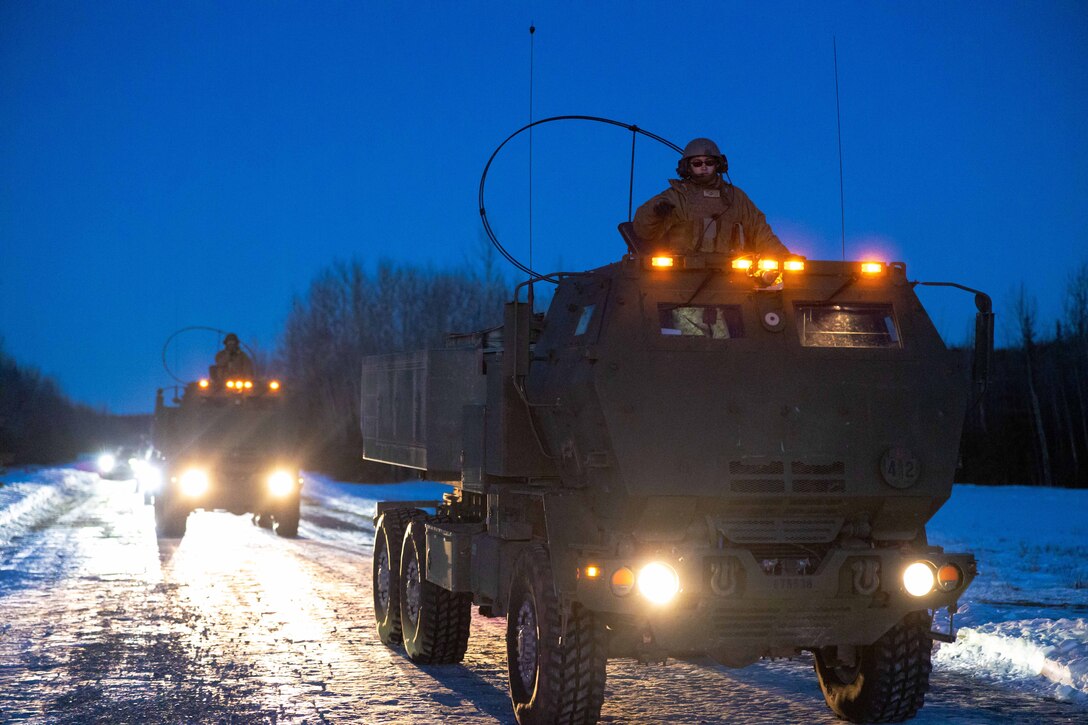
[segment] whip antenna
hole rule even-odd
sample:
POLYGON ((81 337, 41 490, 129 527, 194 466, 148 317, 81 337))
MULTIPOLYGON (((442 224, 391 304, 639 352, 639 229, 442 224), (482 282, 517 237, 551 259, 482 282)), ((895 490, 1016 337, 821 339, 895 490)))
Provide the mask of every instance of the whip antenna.
MULTIPOLYGON (((533 211, 533 177, 532 172, 533 150, 533 86, 534 64, 535 25, 532 21, 529 28, 530 40, 529 104, 529 140, 528 179, 528 231, 529 253, 529 268, 533 267, 533 225, 532 221, 533 211)), ((527 300, 530 311, 533 311, 534 292, 531 278, 527 290, 527 300)))
POLYGON ((837 61, 837 43, 834 35, 833 38, 833 51, 835 78, 837 128, 840 180, 840 204, 842 243, 842 258, 845 263, 846 258, 845 247, 845 213, 843 183, 843 165, 841 131, 841 118, 839 102, 839 81, 837 61))
POLYGON ((633 125, 631 128, 632 133, 631 152, 630 181, 629 179, 629 198, 628 219, 629 223, 632 219, 633 190, 635 163, 635 148, 637 136, 639 131, 638 127, 633 125))

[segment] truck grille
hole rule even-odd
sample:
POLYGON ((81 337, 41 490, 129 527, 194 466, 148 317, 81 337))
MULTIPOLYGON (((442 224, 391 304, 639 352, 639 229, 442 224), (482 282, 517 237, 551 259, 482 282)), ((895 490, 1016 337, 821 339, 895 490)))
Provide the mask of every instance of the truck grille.
POLYGON ((718 522, 719 528, 730 541, 737 543, 821 543, 833 541, 842 527, 844 519, 840 517, 829 519, 723 519, 718 522))
POLYGON ((785 461, 762 461, 730 460, 728 466, 729 490, 734 493, 747 494, 767 494, 791 492, 802 494, 841 493, 846 491, 846 476, 845 463, 841 461, 821 462, 791 461, 787 467, 785 461))
POLYGON ((720 640, 733 643, 750 639, 802 646, 823 644, 832 640, 832 634, 845 628, 848 622, 850 610, 846 608, 828 610, 787 612, 760 610, 744 610, 722 609, 715 612, 712 616, 714 632, 720 640))

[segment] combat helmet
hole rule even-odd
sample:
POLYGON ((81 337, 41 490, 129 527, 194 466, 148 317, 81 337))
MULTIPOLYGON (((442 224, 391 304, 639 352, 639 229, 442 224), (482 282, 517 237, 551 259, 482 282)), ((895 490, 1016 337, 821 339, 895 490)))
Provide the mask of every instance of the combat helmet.
POLYGON ((697 156, 711 156, 718 159, 717 173, 725 173, 728 169, 728 163, 726 158, 721 152, 715 142, 707 138, 700 137, 692 140, 685 146, 676 170, 677 174, 682 178, 689 178, 691 173, 687 162, 689 158, 697 156))

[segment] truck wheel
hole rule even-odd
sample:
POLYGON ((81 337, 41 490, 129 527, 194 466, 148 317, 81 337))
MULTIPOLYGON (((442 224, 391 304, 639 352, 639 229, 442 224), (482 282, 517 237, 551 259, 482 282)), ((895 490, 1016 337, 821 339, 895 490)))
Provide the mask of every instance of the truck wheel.
POLYGON ((275 532, 278 536, 291 538, 297 536, 300 517, 300 502, 297 496, 293 500, 286 504, 283 510, 275 514, 275 532))
POLYGON ((387 647, 402 643, 402 634, 400 616, 400 584, 399 579, 400 559, 405 530, 411 520, 424 516, 423 512, 417 509, 386 509, 378 519, 375 534, 372 573, 374 608, 379 638, 387 647))
POLYGON ((154 504, 154 511, 157 536, 161 538, 179 538, 185 535, 187 519, 189 511, 171 504, 169 498, 160 494, 155 497, 154 504))
POLYGON ((923 705, 931 669, 932 640, 927 636, 932 621, 927 611, 916 611, 909 614, 873 644, 858 648, 856 665, 847 667, 833 665, 818 649, 815 653, 815 670, 827 704, 839 716, 853 722, 898 722, 912 718, 923 705))
POLYGON ((534 725, 546 723, 597 723, 604 699, 607 655, 606 631, 591 613, 576 604, 564 623, 557 597, 547 549, 541 544, 534 544, 524 551, 516 563, 511 587, 506 634, 510 694, 516 717, 520 725, 534 725))
POLYGON ((400 616, 405 649, 410 659, 420 664, 450 664, 462 662, 467 648, 471 618, 471 595, 449 591, 427 580, 425 519, 416 519, 409 523, 404 539, 400 560, 400 616))
POLYGON ((263 512, 258 514, 256 522, 260 528, 268 529, 272 529, 273 525, 273 518, 271 514, 263 512))

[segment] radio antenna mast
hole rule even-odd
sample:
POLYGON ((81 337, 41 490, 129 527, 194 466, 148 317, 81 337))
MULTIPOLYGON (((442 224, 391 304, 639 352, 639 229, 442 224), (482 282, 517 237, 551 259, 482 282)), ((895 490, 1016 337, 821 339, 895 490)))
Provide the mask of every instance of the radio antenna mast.
MULTIPOLYGON (((533 268, 533 230, 532 217, 533 207, 532 172, 533 150, 533 135, 532 131, 533 119, 533 92, 534 56, 535 24, 531 21, 529 30, 530 38, 529 108, 529 140, 528 181, 528 231, 529 253, 529 267, 533 268)), ((527 300, 530 312, 533 312, 534 294, 532 279, 530 279, 527 290, 527 300)))
POLYGON ((833 51, 835 78, 837 129, 840 181, 840 204, 841 224, 842 246, 842 258, 845 263, 846 258, 845 247, 845 208, 844 199, 843 166, 841 131, 841 117, 839 101, 839 78, 837 60, 837 42, 835 36, 833 36, 833 51))

